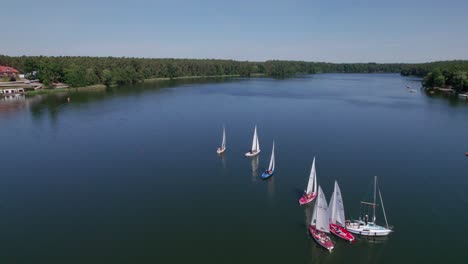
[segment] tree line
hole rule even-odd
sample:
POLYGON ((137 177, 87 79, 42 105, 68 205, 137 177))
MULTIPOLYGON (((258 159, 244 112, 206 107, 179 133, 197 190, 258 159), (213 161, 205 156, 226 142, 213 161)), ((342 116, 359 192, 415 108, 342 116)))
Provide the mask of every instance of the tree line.
POLYGON ((468 91, 468 61, 460 60, 456 60, 452 61, 443 61, 428 63, 414 64, 409 67, 404 68, 401 73, 403 75, 412 75, 420 77, 424 77, 422 81, 423 86, 427 88, 442 87, 449 87, 454 89, 455 91, 460 92, 468 91))
POLYGON ((274 60, 258 62, 211 59, 165 59, 143 58, 113 57, 41 56, 10 56, 0 55, 0 65, 7 65, 15 68, 24 73, 29 74, 29 78, 38 78, 46 87, 55 82, 62 82, 74 87, 81 87, 96 84, 115 85, 140 82, 145 79, 154 78, 168 78, 198 76, 213 76, 232 75, 248 77, 254 74, 262 74, 277 78, 283 78, 297 74, 332 73, 400 73, 404 75, 412 75, 424 77, 437 68, 458 73, 450 76, 441 71, 446 79, 445 83, 457 82, 460 75, 457 71, 468 72, 468 61, 451 61, 415 64, 393 63, 384 64, 380 63, 336 63, 274 60))

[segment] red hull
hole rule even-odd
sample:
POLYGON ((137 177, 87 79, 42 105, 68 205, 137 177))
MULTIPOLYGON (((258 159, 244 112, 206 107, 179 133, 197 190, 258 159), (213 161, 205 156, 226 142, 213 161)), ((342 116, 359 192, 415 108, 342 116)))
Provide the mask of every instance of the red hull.
POLYGON ((345 240, 350 242, 354 242, 355 241, 355 237, 347 230, 343 227, 335 224, 330 224, 329 226, 331 233, 332 233, 338 237, 345 240))
POLYGON ((312 236, 317 243, 323 247, 331 252, 334 247, 334 244, 330 237, 323 232, 316 229, 314 226, 310 225, 309 228, 309 230, 312 236))
POLYGON ((299 204, 302 205, 312 202, 317 196, 317 193, 311 193, 313 194, 309 195, 304 194, 299 200, 299 204))

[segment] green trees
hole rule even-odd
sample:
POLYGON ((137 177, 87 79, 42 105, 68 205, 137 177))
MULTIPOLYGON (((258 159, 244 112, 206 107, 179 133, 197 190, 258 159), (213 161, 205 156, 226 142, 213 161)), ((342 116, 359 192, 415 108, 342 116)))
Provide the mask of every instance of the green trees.
POLYGON ((427 75, 423 80, 423 85, 427 87, 440 87, 445 85, 445 77, 440 70, 439 68, 428 74, 427 75))
POLYGON ((463 92, 468 90, 468 81, 467 72, 459 70, 453 71, 445 69, 443 72, 437 68, 427 74, 424 78, 422 82, 424 87, 432 88, 435 87, 442 87, 446 86, 451 88, 458 92, 463 92))
POLYGON ((465 87, 468 87, 468 80, 467 75, 465 72, 459 71, 457 71, 453 73, 451 80, 451 84, 452 84, 454 89, 458 91, 463 91, 465 87))
POLYGON ((298 74, 329 73, 400 73, 404 75, 412 75, 424 77, 424 85, 429 87, 436 86, 451 85, 460 90, 466 89, 466 81, 468 70, 468 61, 447 61, 417 64, 408 64, 394 63, 390 64, 368 63, 345 63, 341 64, 320 62, 288 61, 272 60, 264 62, 257 62, 210 59, 163 59, 100 57, 57 57, 29 56, 13 57, 0 55, 0 65, 6 65, 14 67, 24 73, 37 72, 32 78, 38 78, 46 87, 53 82, 64 82, 73 87, 85 86, 99 83, 107 85, 133 83, 150 78, 171 78, 193 76, 212 76, 229 75, 250 76, 254 74, 264 74, 274 77, 283 78, 298 74), (443 71, 436 71, 437 67, 443 71))
POLYGON ((111 70, 107 69, 104 69, 101 74, 101 79, 103 84, 107 86, 111 86, 113 83, 112 74, 111 70))

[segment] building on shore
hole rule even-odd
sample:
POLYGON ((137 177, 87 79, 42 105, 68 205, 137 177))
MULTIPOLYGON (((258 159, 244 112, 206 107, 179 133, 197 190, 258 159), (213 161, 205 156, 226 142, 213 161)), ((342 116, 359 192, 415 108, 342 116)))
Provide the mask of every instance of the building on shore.
POLYGON ((8 66, 4 66, 0 65, 0 77, 17 78, 19 74, 19 71, 14 68, 8 66))
POLYGON ((6 96, 18 94, 23 94, 25 91, 26 90, 22 87, 0 87, 0 94, 6 96))

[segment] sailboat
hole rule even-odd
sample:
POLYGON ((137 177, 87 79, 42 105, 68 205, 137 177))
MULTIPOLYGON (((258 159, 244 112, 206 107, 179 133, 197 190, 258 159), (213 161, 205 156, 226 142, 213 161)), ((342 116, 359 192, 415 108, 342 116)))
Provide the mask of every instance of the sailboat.
POLYGON ((383 202, 382 196, 379 189, 379 195, 386 225, 385 227, 376 224, 376 209, 377 203, 376 205, 377 185, 377 178, 375 175, 374 182, 374 194, 372 203, 368 202, 361 201, 361 204, 368 205, 372 206, 373 210, 373 216, 372 221, 369 221, 368 216, 369 215, 365 215, 364 220, 361 217, 357 220, 353 222, 347 221, 346 226, 347 230, 355 234, 358 234, 364 236, 369 236, 373 237, 378 236, 386 236, 392 232, 392 231, 388 224, 384 207, 383 202))
POLYGON ((223 126, 223 133, 221 147, 218 148, 217 151, 218 154, 222 154, 226 149, 226 138, 225 129, 223 126))
POLYGON ((274 148, 275 146, 273 141, 273 144, 271 156, 269 165, 268 169, 263 172, 261 176, 262 179, 267 179, 273 175, 274 174, 275 166, 275 161, 274 148))
POLYGON ((334 247, 334 243, 326 233, 330 233, 327 203, 324 193, 319 185, 318 190, 318 197, 314 209, 311 223, 309 226, 309 230, 312 236, 317 243, 323 247, 331 252, 334 247))
POLYGON ((315 157, 314 157, 310 174, 306 191, 303 195, 299 200, 299 204, 301 205, 306 204, 312 201, 316 198, 317 194, 317 181, 316 176, 315 161, 315 157))
POLYGON ((328 209, 329 219, 329 226, 331 233, 332 233, 342 239, 352 242, 356 239, 345 227, 345 218, 344 207, 341 192, 339 187, 337 181, 335 181, 334 190, 330 201, 330 205, 328 209))
POLYGON ((245 156, 250 157, 252 157, 258 155, 260 153, 260 149, 258 137, 257 132, 257 126, 255 126, 254 133, 251 150, 249 152, 245 153, 245 156))

